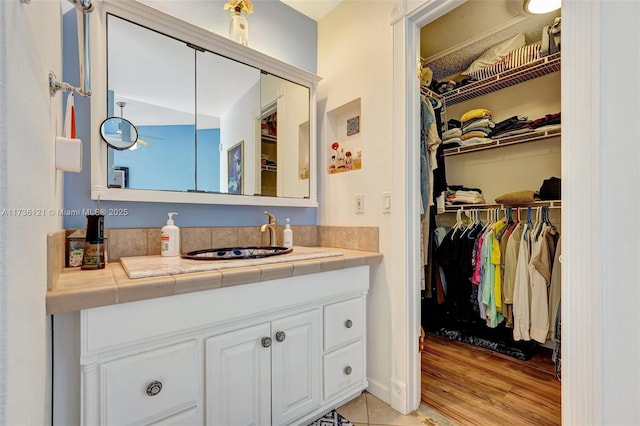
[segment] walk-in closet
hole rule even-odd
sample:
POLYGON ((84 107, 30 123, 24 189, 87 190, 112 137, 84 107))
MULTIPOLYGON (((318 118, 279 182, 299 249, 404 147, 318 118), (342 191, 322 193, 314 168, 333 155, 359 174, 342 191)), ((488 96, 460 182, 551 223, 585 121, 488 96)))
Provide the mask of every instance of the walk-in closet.
POLYGON ((422 403, 460 424, 560 424, 561 336, 560 288, 561 266, 561 9, 538 15, 525 10, 526 0, 470 0, 421 28, 419 69, 421 98, 421 188, 422 330, 422 403))

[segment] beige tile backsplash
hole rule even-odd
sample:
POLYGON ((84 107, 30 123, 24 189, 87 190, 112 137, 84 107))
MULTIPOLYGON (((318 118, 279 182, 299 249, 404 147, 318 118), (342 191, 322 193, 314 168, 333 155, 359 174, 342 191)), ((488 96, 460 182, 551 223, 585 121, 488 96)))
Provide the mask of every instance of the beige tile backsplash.
MULTIPOLYGON (((294 245, 305 246, 323 246, 379 252, 378 227, 318 226, 292 226, 294 241, 294 245)), ((181 252, 184 253, 195 250, 216 247, 249 246, 268 245, 268 233, 260 233, 260 228, 256 226, 249 227, 181 227, 181 252)), ((109 238, 108 251, 108 260, 112 262, 117 261, 122 257, 154 255, 160 255, 160 228, 112 228, 105 230, 105 237, 109 238)), ((52 273, 48 283, 54 282, 57 276, 64 266, 65 241, 66 235, 64 230, 48 236, 49 253, 58 253, 58 256, 49 256, 49 269, 52 273)), ((278 226, 276 234, 278 244, 282 244, 282 235, 284 226, 278 226)))
POLYGON ((141 228, 126 228, 122 229, 114 228, 112 229, 105 230, 105 237, 109 237, 108 250, 108 257, 109 261, 114 261, 124 257, 145 255, 148 253, 147 246, 148 246, 147 229, 141 228))
POLYGON ((239 245, 239 236, 238 227, 211 227, 212 243, 212 247, 233 247, 239 245))
POLYGON ((184 227, 180 229, 180 233, 181 253, 187 253, 196 250, 201 250, 214 247, 212 244, 212 236, 210 228, 198 227, 184 227))

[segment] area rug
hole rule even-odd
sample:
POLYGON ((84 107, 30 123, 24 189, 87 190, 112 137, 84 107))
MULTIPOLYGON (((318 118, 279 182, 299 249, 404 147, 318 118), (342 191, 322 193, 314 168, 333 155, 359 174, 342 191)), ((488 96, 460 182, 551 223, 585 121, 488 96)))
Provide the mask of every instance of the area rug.
POLYGON ((324 416, 309 424, 308 426, 353 426, 351 422, 339 414, 334 410, 331 411, 324 416))

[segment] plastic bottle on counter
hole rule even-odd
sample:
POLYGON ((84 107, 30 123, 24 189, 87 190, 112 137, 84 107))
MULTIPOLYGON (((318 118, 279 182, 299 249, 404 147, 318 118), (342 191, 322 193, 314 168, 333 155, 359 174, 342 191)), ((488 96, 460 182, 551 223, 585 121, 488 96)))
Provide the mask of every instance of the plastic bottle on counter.
POLYGON ((165 226, 162 227, 161 232, 161 252, 162 256, 180 256, 180 232, 179 228, 175 225, 173 219, 173 215, 179 214, 175 212, 169 212, 168 215, 169 218, 165 226))
POLYGON ((289 219, 290 218, 286 218, 286 223, 285 228, 283 232, 283 244, 286 248, 293 247, 293 232, 290 226, 289 219))

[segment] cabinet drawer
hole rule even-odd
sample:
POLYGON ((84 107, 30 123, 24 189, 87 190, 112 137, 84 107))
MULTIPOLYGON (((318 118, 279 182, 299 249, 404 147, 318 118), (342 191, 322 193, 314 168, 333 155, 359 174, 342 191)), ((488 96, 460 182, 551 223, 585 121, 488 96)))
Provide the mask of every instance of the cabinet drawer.
POLYGON ((325 351, 329 351, 345 344, 363 338, 365 331, 365 305, 366 301, 365 297, 359 297, 357 298, 324 306, 324 347, 325 351))
POLYGON ((359 383, 363 383, 365 376, 365 368, 364 349, 362 339, 345 347, 337 350, 325 355, 323 360, 324 376, 324 399, 326 400, 340 393, 353 387, 359 383))
POLYGON ((100 375, 102 402, 102 419, 104 424, 117 425, 140 423, 146 418, 151 421, 198 404, 200 375, 196 341, 189 341, 178 344, 134 355, 105 363, 100 366, 100 375))

